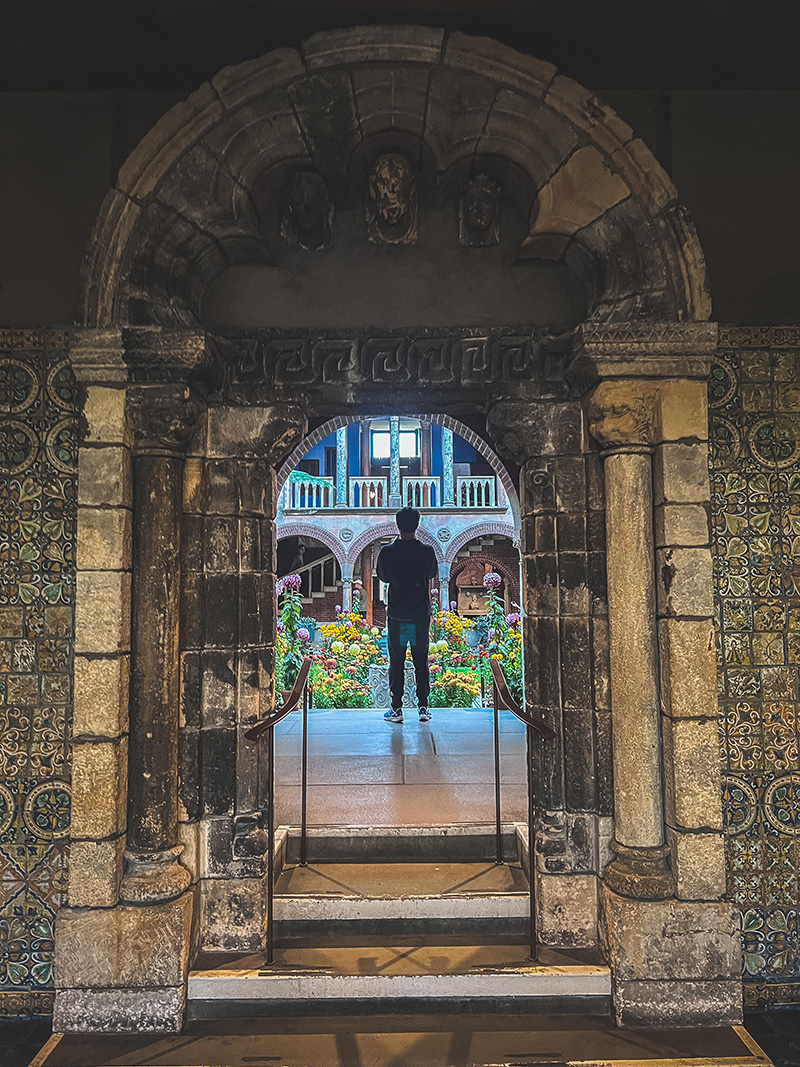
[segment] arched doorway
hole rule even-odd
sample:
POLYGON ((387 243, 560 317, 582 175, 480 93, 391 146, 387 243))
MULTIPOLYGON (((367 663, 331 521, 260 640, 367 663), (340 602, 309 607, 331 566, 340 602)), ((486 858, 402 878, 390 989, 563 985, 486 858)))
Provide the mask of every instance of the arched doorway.
POLYGON ((714 672, 709 656, 708 547, 668 539, 663 508, 703 504, 704 374, 714 341, 700 245, 669 179, 631 129, 598 100, 547 65, 492 42, 413 27, 375 27, 317 35, 300 52, 275 53, 222 74, 162 119, 128 160, 100 212, 86 260, 86 284, 71 362, 86 391, 87 447, 101 448, 123 485, 133 456, 133 492, 114 507, 134 517, 133 553, 121 546, 122 569, 78 571, 78 652, 101 674, 117 731, 109 750, 108 719, 97 712, 82 755, 107 761, 103 800, 77 790, 75 811, 87 834, 73 851, 70 903, 58 920, 57 953, 73 967, 62 972, 55 1017, 63 1029, 125 1027, 115 996, 115 949, 91 972, 79 965, 86 939, 106 941, 114 923, 174 930, 169 945, 143 956, 121 987, 144 989, 152 1029, 180 1026, 193 922, 231 938, 260 937, 262 790, 258 757, 239 742, 242 731, 270 703, 274 628, 275 471, 307 432, 331 418, 444 414, 487 436, 519 481, 528 702, 556 729, 558 740, 536 764, 541 930, 551 944, 602 942, 613 974, 616 1017, 623 1023, 656 1021, 666 998, 676 1021, 712 1021, 737 1017, 737 961, 732 909, 723 899, 717 756, 694 750, 685 721, 701 717, 692 701, 714 672), (698 933, 689 950, 679 952, 665 931, 675 915, 698 933))

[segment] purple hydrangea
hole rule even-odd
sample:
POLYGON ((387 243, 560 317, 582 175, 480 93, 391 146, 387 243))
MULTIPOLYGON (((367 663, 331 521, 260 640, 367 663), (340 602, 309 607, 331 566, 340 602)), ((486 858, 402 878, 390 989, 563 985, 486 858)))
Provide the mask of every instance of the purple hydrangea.
POLYGON ((451 601, 450 604, 450 610, 455 611, 457 607, 457 602, 455 601, 451 601))
POLYGON ((518 625, 521 621, 521 615, 518 613, 511 613, 506 616, 506 624, 509 626, 518 625))
POLYGON ((302 580, 300 574, 290 574, 281 579, 282 585, 282 590, 291 589, 299 590, 301 588, 302 580))
POLYGON ((484 575, 483 582, 484 586, 488 589, 495 589, 499 588, 503 580, 499 574, 495 572, 489 572, 484 575))
POLYGON ((308 629, 304 627, 302 627, 297 630, 297 636, 300 641, 305 642, 310 642, 310 633, 308 629))

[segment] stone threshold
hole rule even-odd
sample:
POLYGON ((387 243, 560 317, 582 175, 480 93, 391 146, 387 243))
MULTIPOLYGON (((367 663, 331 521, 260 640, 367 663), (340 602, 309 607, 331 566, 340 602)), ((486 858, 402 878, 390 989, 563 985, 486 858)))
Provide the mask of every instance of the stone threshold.
POLYGON ((586 1015, 495 1016, 409 1016, 401 1018, 356 1015, 346 1008, 338 1018, 270 1018, 197 1020, 189 1022, 181 1035, 53 1035, 31 1062, 30 1067, 219 1067, 267 1063, 272 1067, 394 1067, 451 1067, 455 1040, 461 1051, 458 1062, 465 1067, 655 1067, 772 1067, 772 1062, 742 1026, 692 1030, 617 1030, 610 1021, 586 1015))

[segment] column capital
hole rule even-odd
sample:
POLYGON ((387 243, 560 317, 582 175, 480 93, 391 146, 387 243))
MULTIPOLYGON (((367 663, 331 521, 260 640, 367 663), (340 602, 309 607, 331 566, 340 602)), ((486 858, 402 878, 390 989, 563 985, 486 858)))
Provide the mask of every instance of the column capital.
POLYGON ((650 451, 658 439, 658 406, 657 385, 651 381, 617 379, 612 381, 603 381, 582 401, 590 434, 606 450, 614 451, 625 450, 650 451))
POLYGON ((194 396, 189 388, 183 385, 162 385, 134 386, 127 391, 127 410, 133 433, 134 453, 141 455, 179 456, 185 454, 203 407, 202 403, 194 396))

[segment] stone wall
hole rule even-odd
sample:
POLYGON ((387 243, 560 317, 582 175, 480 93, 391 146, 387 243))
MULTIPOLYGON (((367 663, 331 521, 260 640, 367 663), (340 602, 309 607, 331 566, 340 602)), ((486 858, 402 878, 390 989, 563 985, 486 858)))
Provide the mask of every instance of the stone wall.
POLYGON ((66 338, 60 331, 0 330, 0 1016, 47 1014, 52 1010, 53 925, 56 911, 66 899, 69 851, 72 711, 73 619, 75 592, 76 464, 77 426, 74 379, 66 358, 66 338))
MULTIPOLYGON (((798 793, 800 789, 800 763, 797 713, 800 708, 800 361, 800 328, 721 328, 719 358, 710 382, 712 521, 716 564, 715 587, 719 639, 720 733, 725 792, 729 894, 742 909, 747 1001, 752 1005, 800 1001, 798 793)), ((0 332, 0 778, 0 1015, 19 1016, 49 1012, 52 1001, 52 925, 56 909, 65 901, 68 871, 71 762, 73 625, 76 493, 75 458, 77 431, 75 384, 66 362, 66 338, 60 331, 4 330, 0 332)))
POLYGON ((720 737, 723 772, 723 808, 727 830, 728 893, 742 910, 746 1004, 755 1005, 800 1002, 800 953, 798 919, 800 912, 800 765, 798 751, 800 694, 800 329, 796 327, 721 328, 719 356, 708 387, 711 413, 712 536, 715 554, 715 591, 718 637, 720 737))

